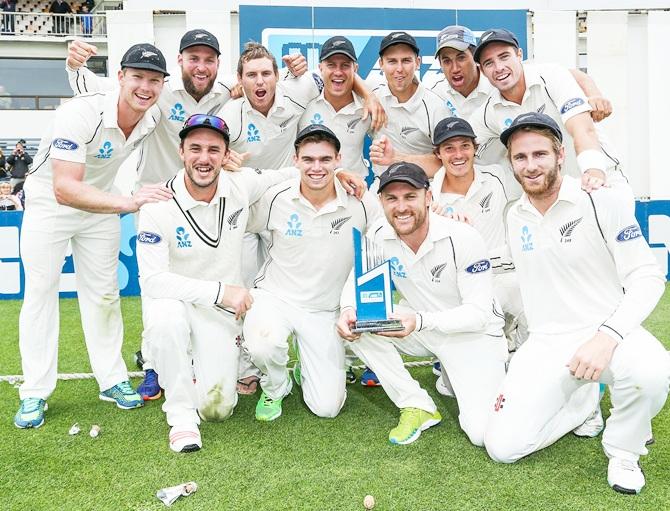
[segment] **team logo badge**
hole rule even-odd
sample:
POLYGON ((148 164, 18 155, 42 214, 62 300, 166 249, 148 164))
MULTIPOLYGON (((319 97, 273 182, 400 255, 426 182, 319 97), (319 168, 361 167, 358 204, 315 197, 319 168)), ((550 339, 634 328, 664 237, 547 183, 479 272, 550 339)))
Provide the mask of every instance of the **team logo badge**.
POLYGON ((394 257, 389 260, 391 267, 392 272, 394 276, 401 278, 407 278, 407 274, 405 270, 404 265, 400 263, 399 259, 396 257, 394 257))
POLYGON ((564 103, 560 110, 560 114, 564 114, 570 110, 584 104, 584 100, 581 98, 573 98, 564 103))
POLYGON ((446 100, 446 107, 451 111, 452 115, 452 116, 456 117, 457 115, 457 110, 455 106, 450 100, 446 100))
POLYGON ((347 122, 346 128, 347 132, 347 133, 352 134, 355 132, 355 129, 362 119, 363 118, 357 118, 347 122))
POLYGON ((179 248, 192 248, 192 243, 190 240, 190 233, 186 232, 185 228, 180 226, 176 228, 176 232, 177 246, 179 248))
POLYGON ((278 124, 280 128, 282 133, 285 131, 291 121, 295 116, 292 116, 278 124))
POLYGON ((489 260, 485 259, 476 262, 466 268, 466 272, 473 274, 480 273, 484 272, 490 269, 491 265, 489 260))
POLYGON ((527 226, 523 226, 521 234, 521 240, 522 244, 521 247, 523 252, 533 251, 534 249, 532 238, 532 234, 527 226))
POLYGON ((98 151, 98 153, 95 157, 99 159, 110 159, 112 155, 113 151, 112 143, 109 141, 105 141, 102 146, 98 151))
POLYGON ((258 129, 257 128, 253 123, 249 123, 247 130, 247 142, 260 142, 261 140, 260 134, 258 129))
POLYGON ((499 395, 496 400, 494 407, 494 411, 496 412, 500 411, 503 407, 506 400, 503 394, 499 394, 499 395))
POLYGON ((150 244, 156 244, 160 243, 162 239, 160 235, 151 232, 145 231, 141 231, 137 236, 137 242, 141 243, 150 244))
POLYGON ((288 227, 285 233, 286 236, 293 237, 302 237, 303 235, 302 224, 297 213, 292 213, 287 222, 288 227))
POLYGON ((567 223, 560 227, 559 231, 561 236, 560 241, 562 243, 570 243, 572 240, 572 235, 574 231, 577 226, 582 221, 583 217, 578 218, 567 223))
POLYGON ((63 150, 74 151, 80 146, 74 142, 66 139, 58 138, 54 140, 52 144, 54 148, 63 150))
POLYGON ((335 235, 339 235, 340 234, 340 230, 345 223, 352 218, 350 217, 346 217, 334 220, 331 224, 331 228, 330 233, 335 235))
POLYGON ((227 222, 229 226, 229 230, 234 230, 238 228, 238 220, 243 210, 243 208, 241 208, 236 211, 227 217, 227 222))
POLYGON ((506 118, 504 122, 504 127, 507 128, 511 126, 512 122, 513 122, 511 118, 506 118))
POLYGON ((486 213, 491 211, 490 205, 493 193, 494 192, 491 192, 483 198, 479 203, 481 210, 482 213, 486 213))
POLYGON ((439 283, 441 275, 446 267, 447 267, 447 263, 443 263, 433 267, 430 271, 431 275, 431 278, 432 282, 439 283))
POLYGON ((406 139, 410 134, 420 130, 419 129, 415 127, 402 127, 401 130, 401 136, 406 139))
POLYGON ((181 103, 177 103, 171 108, 170 113, 169 120, 184 122, 186 117, 186 113, 181 103))
POLYGON ((616 238, 617 242, 624 242, 635 239, 643 235, 642 234, 638 225, 633 224, 625 228, 619 232, 616 238))
POLYGON ((323 118, 320 113, 315 113, 313 117, 310 121, 311 124, 316 125, 322 125, 324 122, 323 118))

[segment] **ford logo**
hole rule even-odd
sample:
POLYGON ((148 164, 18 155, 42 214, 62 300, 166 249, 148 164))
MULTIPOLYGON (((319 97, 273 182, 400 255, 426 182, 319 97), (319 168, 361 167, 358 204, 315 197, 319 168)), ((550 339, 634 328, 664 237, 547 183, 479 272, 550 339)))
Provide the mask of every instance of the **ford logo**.
POLYGON ((58 138, 52 142, 53 147, 58 149, 72 151, 76 150, 80 146, 74 142, 66 139, 58 138))
POLYGON ((481 260, 476 262, 465 269, 467 272, 473 274, 483 272, 489 270, 491 265, 489 260, 481 260))
POLYGON ((619 242, 623 242, 631 240, 643 236, 638 225, 630 225, 622 230, 617 236, 616 239, 619 242))
POLYGON ((137 241, 141 243, 152 244, 157 244, 162 240, 161 236, 155 233, 145 231, 141 231, 137 236, 137 241))

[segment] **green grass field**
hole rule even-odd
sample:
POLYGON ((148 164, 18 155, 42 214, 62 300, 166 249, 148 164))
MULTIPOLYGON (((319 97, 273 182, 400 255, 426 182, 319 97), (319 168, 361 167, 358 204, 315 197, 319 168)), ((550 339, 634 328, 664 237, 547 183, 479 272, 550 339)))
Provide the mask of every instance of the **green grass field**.
MULTIPOLYGON (((17 430, 12 423, 18 403, 18 391, 9 383, 0 383, 0 434, 4 442, 0 452, 0 510, 159 510, 165 507, 155 496, 157 489, 193 480, 200 486, 196 493, 175 503, 172 508, 183 510, 362 510, 366 493, 376 497, 376 510, 526 509, 571 510, 667 509, 670 498, 668 471, 670 464, 670 414, 667 405, 653 423, 656 442, 642 461, 648 483, 640 496, 624 496, 611 491, 606 480, 607 461, 598 439, 582 439, 569 435, 550 447, 510 466, 491 462, 483 449, 472 446, 458 426, 456 401, 437 395, 430 367, 412 369, 423 386, 433 395, 445 419, 441 425, 426 432, 416 443, 408 446, 390 446, 386 434, 397 422, 398 412, 381 390, 350 386, 344 411, 335 420, 318 419, 307 410, 298 393, 286 398, 283 417, 272 423, 259 423, 252 417, 257 396, 242 396, 233 417, 222 423, 204 423, 201 428, 204 446, 198 453, 183 455, 172 454, 167 445, 167 426, 159 403, 152 403, 139 410, 123 411, 98 399, 95 380, 61 381, 50 399, 45 425, 37 430, 17 430), (95 440, 87 434, 91 424, 100 424, 103 433, 95 440), (69 437, 68 429, 78 421, 83 433, 69 437)), ((61 300, 60 372, 90 372, 75 300, 61 300)), ((17 328, 20 302, 1 301, 2 319, 0 374, 21 374, 17 328)), ((126 327, 125 360, 131 371, 141 329, 138 299, 127 298, 122 301, 126 327)), ((670 285, 662 302, 645 325, 670 348, 670 285)), ((602 409, 608 414, 609 401, 606 396, 602 409)))

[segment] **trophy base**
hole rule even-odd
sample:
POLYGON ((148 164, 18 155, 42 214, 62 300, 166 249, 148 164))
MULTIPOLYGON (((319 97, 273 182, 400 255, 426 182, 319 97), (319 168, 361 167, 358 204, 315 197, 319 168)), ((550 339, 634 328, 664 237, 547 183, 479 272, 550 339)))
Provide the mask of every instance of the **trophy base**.
POLYGON ((355 327, 352 330, 353 333, 360 333, 369 332, 373 333, 393 331, 401 331, 405 329, 400 320, 392 319, 387 319, 385 320, 378 320, 356 321, 355 327))

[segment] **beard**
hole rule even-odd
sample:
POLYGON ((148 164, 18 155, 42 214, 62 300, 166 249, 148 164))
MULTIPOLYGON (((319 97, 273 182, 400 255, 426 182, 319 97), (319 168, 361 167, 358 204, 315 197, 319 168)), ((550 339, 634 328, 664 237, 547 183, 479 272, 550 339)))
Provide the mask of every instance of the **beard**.
POLYGON ((555 189, 558 182, 559 182, 559 178, 561 166, 560 164, 555 164, 549 171, 544 174, 544 180, 538 183, 528 184, 525 179, 514 174, 517 180, 520 184, 524 192, 531 198, 541 198, 551 193, 555 189))
POLYGON ((197 89, 193 82, 191 78, 187 73, 183 72, 182 75, 182 79, 186 92, 193 97, 196 101, 200 101, 203 97, 209 93, 213 87, 215 78, 209 80, 204 90, 201 91, 197 89))

